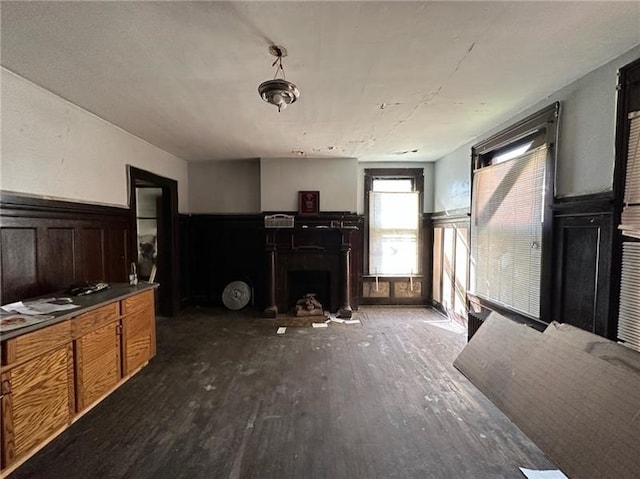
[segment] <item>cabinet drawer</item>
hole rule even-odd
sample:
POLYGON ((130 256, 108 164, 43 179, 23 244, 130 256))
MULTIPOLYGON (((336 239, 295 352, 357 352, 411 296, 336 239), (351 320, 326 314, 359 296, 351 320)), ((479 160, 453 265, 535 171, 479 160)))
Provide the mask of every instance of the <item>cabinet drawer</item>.
POLYGON ((154 299, 153 290, 149 290, 127 298, 121 301, 122 315, 124 315, 138 311, 146 309, 153 309, 154 305, 154 299))
POLYGON ((74 337, 78 337, 95 330, 116 320, 119 318, 118 302, 115 302, 101 307, 97 309, 80 315, 73 319, 73 331, 74 337))
POLYGON ((44 353, 58 346, 68 343, 72 340, 71 322, 68 320, 44 328, 6 341, 6 360, 4 365, 8 365, 26 360, 44 353))

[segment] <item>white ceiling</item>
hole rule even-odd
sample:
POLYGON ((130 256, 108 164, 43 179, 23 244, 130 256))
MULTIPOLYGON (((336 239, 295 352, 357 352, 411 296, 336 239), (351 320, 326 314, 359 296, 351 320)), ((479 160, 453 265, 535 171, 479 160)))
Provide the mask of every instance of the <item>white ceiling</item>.
POLYGON ((355 157, 361 160, 434 161, 564 86, 640 43, 640 2, 129 2, 1 2, 1 65, 163 149, 189 161, 267 157, 355 157), (287 47, 290 55, 283 60, 287 79, 296 83, 301 92, 301 99, 281 113, 258 97, 257 84, 274 76, 268 46, 273 43, 287 47))

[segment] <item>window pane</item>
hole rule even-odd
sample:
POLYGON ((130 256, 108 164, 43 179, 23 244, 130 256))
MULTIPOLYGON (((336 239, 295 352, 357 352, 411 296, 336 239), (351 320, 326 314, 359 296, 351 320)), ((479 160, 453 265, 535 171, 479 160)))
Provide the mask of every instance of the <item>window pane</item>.
POLYGON ((370 197, 370 220, 369 224, 370 256, 370 273, 379 275, 390 274, 419 274, 418 260, 419 216, 419 192, 403 193, 371 192, 370 197))
POLYGON ((372 191, 389 192, 409 192, 413 191, 413 179, 373 179, 372 191))
POLYGON ((433 260, 433 289, 432 296, 434 301, 441 303, 442 301, 441 297, 442 253, 442 236, 443 228, 434 228, 433 260))
POLYGON ((442 305, 448 310, 453 309, 453 284, 455 275, 454 274, 454 259, 455 237, 454 228, 449 227, 444 229, 443 252, 443 274, 442 297, 442 305))

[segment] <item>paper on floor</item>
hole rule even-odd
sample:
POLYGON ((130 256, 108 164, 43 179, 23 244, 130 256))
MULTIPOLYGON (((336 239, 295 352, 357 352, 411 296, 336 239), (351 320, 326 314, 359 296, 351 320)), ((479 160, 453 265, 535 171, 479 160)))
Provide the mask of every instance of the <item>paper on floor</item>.
POLYGON ((279 327, 277 330, 277 334, 281 334, 279 335, 285 334, 286 330, 286 327, 279 327))
POLYGON ((312 323, 312 327, 315 328, 327 328, 328 326, 328 324, 324 323, 312 323))
POLYGON ((345 320, 344 323, 347 324, 360 324, 360 320, 358 319, 352 319, 350 320, 345 320))
POLYGON ((528 469, 520 467, 521 472, 529 479, 569 479, 559 470, 536 470, 528 469))

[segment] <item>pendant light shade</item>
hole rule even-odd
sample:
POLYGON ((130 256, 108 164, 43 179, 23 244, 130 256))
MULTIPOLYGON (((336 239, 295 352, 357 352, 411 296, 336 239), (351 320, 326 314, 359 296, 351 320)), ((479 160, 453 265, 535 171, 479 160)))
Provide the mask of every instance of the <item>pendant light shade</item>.
POLYGON ((267 80, 258 86, 258 91, 263 100, 278 107, 278 111, 282 110, 288 105, 295 102, 299 98, 300 94, 296 85, 288 81, 281 79, 267 80))
POLYGON ((279 112, 290 104, 295 102, 299 98, 300 93, 296 85, 285 79, 284 69, 282 65, 282 58, 287 55, 286 49, 281 46, 273 45, 269 47, 269 53, 277 57, 272 66, 276 66, 276 72, 274 79, 266 81, 260 84, 258 88, 258 92, 263 100, 277 107, 279 112), (278 72, 281 72, 283 78, 277 79, 278 72))

